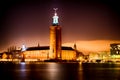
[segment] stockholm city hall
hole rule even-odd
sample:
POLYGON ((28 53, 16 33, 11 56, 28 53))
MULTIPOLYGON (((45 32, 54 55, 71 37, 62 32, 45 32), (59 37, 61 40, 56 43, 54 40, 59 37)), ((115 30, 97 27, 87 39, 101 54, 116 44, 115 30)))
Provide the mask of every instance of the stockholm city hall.
POLYGON ((22 53, 23 55, 23 60, 27 61, 31 61, 35 60, 36 62, 36 60, 45 61, 53 60, 57 61, 66 60, 76 60, 76 52, 75 48, 73 49, 72 47, 62 46, 62 39, 61 30, 61 26, 59 24, 58 18, 59 18, 56 11, 57 11, 58 8, 54 8, 55 12, 53 17, 52 24, 49 28, 50 30, 50 46, 41 46, 33 47, 29 47, 25 49, 24 48, 22 53))

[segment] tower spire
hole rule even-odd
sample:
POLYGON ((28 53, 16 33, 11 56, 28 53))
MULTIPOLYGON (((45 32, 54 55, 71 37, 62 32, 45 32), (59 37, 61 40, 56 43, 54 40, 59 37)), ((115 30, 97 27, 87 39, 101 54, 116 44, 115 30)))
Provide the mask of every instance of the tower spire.
POLYGON ((57 8, 53 8, 55 12, 53 18, 53 23, 51 24, 56 25, 58 25, 58 20, 59 16, 58 18, 57 13, 56 11, 59 9, 57 8))

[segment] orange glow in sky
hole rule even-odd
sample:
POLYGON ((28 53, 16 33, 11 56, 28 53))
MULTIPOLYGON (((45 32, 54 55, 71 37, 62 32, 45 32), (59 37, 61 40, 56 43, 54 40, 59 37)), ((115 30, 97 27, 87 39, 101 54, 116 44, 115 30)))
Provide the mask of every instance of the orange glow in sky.
MULTIPOLYGON (((77 49, 82 52, 86 54, 89 54, 89 52, 94 52, 105 51, 109 51, 110 49, 110 44, 113 43, 120 43, 120 41, 106 40, 93 40, 89 41, 77 41, 75 42, 77 46, 77 49)), ((65 43, 62 45, 66 46, 70 46, 73 47, 74 46, 74 42, 70 42, 72 43, 65 43)))

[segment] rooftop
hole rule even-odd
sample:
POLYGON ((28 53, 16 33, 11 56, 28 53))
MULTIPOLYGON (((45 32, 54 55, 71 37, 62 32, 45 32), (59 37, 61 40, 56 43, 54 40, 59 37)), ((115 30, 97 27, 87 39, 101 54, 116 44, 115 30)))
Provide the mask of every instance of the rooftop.
MULTIPOLYGON (((26 51, 37 50, 49 50, 49 46, 42 46, 38 47, 28 47, 26 51)), ((71 47, 70 47, 62 46, 62 50, 75 50, 71 47)))

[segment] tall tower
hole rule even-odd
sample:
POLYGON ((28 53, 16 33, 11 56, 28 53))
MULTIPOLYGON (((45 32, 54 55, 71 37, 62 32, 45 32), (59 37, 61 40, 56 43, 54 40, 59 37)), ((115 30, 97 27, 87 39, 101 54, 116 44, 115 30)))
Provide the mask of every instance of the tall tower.
POLYGON ((57 12, 56 12, 58 8, 54 8, 55 12, 53 18, 52 26, 50 26, 50 51, 49 55, 51 59, 61 59, 61 28, 59 24, 58 18, 60 17, 57 16, 57 12))

